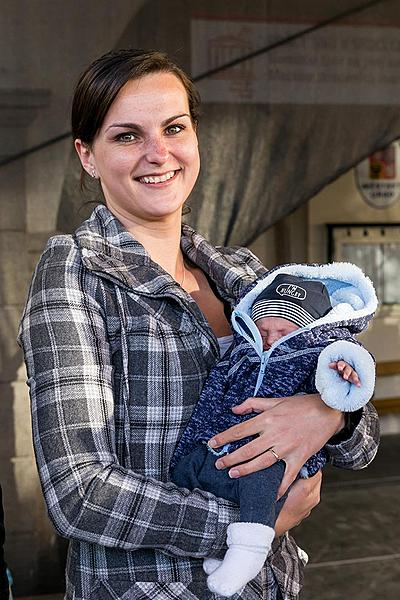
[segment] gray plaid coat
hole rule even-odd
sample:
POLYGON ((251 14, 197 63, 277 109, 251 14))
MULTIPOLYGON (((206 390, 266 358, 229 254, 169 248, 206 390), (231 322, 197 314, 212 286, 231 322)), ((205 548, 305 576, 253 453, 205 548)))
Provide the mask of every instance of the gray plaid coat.
MULTIPOLYGON (((238 519, 238 509, 226 501, 199 490, 181 490, 169 481, 169 463, 176 444, 193 411, 208 373, 219 357, 218 342, 197 305, 177 283, 158 266, 104 206, 99 206, 73 236, 56 236, 49 241, 36 269, 22 320, 19 339, 25 354, 32 405, 34 445, 42 487, 51 519, 59 533, 71 540, 68 557, 66 598, 78 600, 143 599, 213 599, 206 587, 201 560, 207 556, 219 556, 224 548, 227 524, 238 519)), ((224 302, 233 307, 248 284, 266 270, 247 249, 215 248, 188 226, 183 226, 181 247, 186 256, 206 272, 224 302)), ((267 567, 237 598, 254 600, 275 598, 277 580, 285 599, 297 598, 301 584, 303 567, 294 541, 287 534, 276 542, 267 567)), ((376 453, 378 433, 376 415, 368 406, 350 440, 328 447, 334 464, 348 468, 363 468, 376 453)))

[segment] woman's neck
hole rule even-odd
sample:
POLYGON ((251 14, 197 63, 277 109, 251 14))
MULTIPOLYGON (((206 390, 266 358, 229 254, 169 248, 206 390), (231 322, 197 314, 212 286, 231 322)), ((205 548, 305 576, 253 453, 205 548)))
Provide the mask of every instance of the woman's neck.
POLYGON ((145 249, 149 254, 152 260, 158 264, 176 280, 180 282, 183 274, 183 257, 180 249, 181 229, 182 223, 180 214, 166 220, 161 221, 141 221, 124 216, 126 215, 115 214, 125 228, 145 249))
POLYGON ((161 232, 158 230, 135 232, 134 236, 144 247, 149 254, 152 260, 159 265, 176 280, 180 283, 183 273, 183 256, 180 248, 181 228, 175 231, 171 230, 161 232))

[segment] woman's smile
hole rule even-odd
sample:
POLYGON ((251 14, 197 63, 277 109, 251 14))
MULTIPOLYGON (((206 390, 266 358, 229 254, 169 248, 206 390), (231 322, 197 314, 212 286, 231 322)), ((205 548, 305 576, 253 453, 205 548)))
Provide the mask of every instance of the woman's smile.
POLYGON ((157 173, 141 176, 135 179, 141 183, 146 184, 153 186, 161 187, 161 185, 172 181, 179 173, 180 169, 170 171, 160 174, 155 174, 157 173))

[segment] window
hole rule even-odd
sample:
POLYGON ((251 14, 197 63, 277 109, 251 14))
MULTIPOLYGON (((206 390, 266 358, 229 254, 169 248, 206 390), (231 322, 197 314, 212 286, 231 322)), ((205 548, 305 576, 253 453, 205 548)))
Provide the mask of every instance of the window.
POLYGON ((382 304, 400 304, 400 224, 328 224, 329 240, 329 259, 334 260, 351 262, 357 265, 370 277, 374 284, 379 299, 382 304))

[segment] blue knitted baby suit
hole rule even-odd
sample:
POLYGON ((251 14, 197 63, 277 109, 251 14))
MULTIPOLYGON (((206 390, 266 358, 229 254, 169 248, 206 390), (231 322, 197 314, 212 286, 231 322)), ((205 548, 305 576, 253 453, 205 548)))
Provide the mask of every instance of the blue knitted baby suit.
MULTIPOLYGON (((249 397, 283 397, 317 392, 314 379, 319 355, 324 348, 336 341, 344 340, 359 344, 353 335, 365 329, 372 316, 372 313, 354 311, 351 318, 345 318, 299 330, 298 334, 276 345, 269 355, 260 386, 255 394, 261 363, 261 357, 252 344, 245 339, 241 332, 234 330, 234 342, 227 354, 211 371, 203 389, 198 403, 186 428, 175 450, 171 463, 172 469, 180 459, 188 454, 200 443, 205 443, 216 434, 255 415, 235 415, 231 409, 249 397)), ((307 461, 302 470, 302 475, 313 476, 327 461, 327 452, 323 449, 307 461)), ((249 441, 249 437, 231 444, 226 448, 218 450, 222 453, 230 452, 249 441)), ((244 299, 257 284, 253 281, 243 293, 244 299)))
MULTIPOLYGON (((206 442, 214 435, 255 415, 235 415, 230 409, 254 394, 260 366, 260 357, 251 345, 235 332, 234 343, 228 356, 219 362, 212 370, 203 389, 200 399, 174 453, 171 468, 175 466, 180 458, 190 453, 199 442, 206 442)), ((324 347, 337 339, 353 339, 347 329, 322 326, 309 331, 305 331, 281 344, 271 353, 257 397, 282 397, 304 393, 315 393, 314 375, 319 354, 324 347)), ((327 462, 327 453, 322 449, 304 465, 309 476, 314 474, 327 462)), ((224 450, 230 452, 250 440, 247 438, 231 444, 224 450)))

